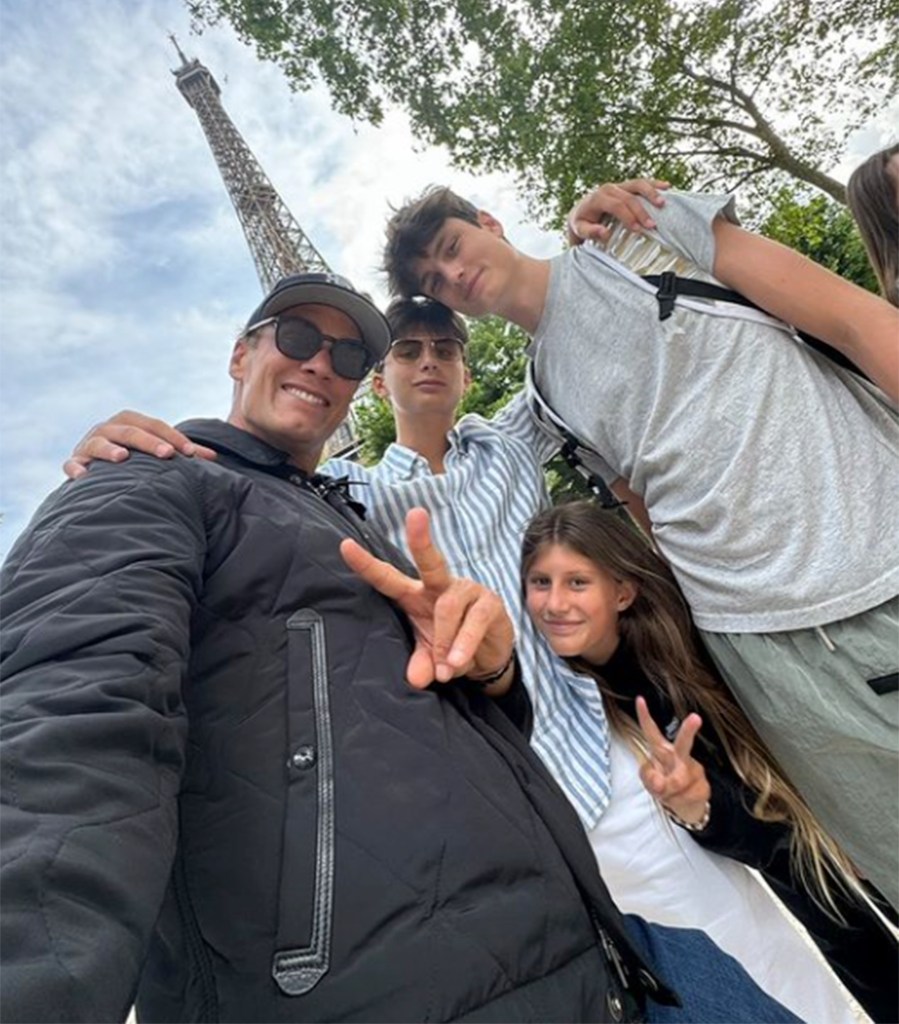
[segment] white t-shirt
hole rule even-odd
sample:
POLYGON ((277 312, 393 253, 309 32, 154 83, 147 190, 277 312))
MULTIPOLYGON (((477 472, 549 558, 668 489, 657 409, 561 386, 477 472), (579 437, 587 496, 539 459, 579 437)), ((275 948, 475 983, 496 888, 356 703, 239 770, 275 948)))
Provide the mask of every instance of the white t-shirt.
MULTIPOLYGON (((537 385, 548 403, 602 457, 598 468, 609 482, 621 476, 648 506, 655 539, 677 575, 700 628, 715 632, 768 632, 804 628, 842 619, 876 606, 899 592, 896 510, 899 505, 899 424, 879 392, 803 344, 779 322, 732 304, 714 304, 710 313, 682 307, 662 322, 652 288, 642 288, 604 254, 584 246, 553 259, 546 305, 531 348, 537 385)), ((718 214, 734 219, 730 197, 668 193, 665 208, 653 211, 659 227, 654 236, 709 275, 714 261, 713 219, 718 214)))
POLYGON ((605 882, 619 909, 671 927, 704 929, 725 952, 736 958, 761 988, 805 1021, 832 1024, 853 1024, 854 1016, 838 982, 794 923, 786 917, 771 895, 745 866, 704 849, 683 831, 670 823, 641 784, 637 759, 621 737, 613 733, 611 745, 614 786, 611 803, 597 825, 588 834, 605 882))

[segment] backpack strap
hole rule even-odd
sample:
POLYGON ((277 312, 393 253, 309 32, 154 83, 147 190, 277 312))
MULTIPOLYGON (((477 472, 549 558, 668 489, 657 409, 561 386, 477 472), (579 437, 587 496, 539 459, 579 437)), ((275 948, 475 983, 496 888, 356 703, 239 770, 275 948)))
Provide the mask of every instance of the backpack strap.
MULTIPOLYGON (((761 309, 753 302, 737 292, 709 282, 693 279, 680 277, 670 271, 655 275, 642 275, 643 280, 657 288, 656 295, 659 307, 659 320, 664 321, 671 316, 678 295, 695 298, 701 298, 726 302, 754 309, 761 309)), ((864 373, 841 352, 817 338, 803 331, 793 328, 798 336, 808 345, 838 365, 868 379, 864 373)))
POLYGON ((529 362, 526 383, 531 413, 547 432, 563 441, 559 453, 566 463, 586 481, 588 487, 602 508, 613 509, 623 506, 627 503, 618 500, 605 481, 599 474, 592 472, 584 462, 581 453, 593 451, 590 447, 578 439, 561 418, 547 403, 537 388, 534 378, 533 362, 529 362))

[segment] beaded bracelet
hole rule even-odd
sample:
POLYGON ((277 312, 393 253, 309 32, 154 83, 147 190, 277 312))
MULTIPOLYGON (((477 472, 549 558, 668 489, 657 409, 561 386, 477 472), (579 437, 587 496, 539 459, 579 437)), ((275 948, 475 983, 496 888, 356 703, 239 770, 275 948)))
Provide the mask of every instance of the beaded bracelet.
POLYGON ((514 647, 509 658, 505 664, 497 671, 486 676, 474 677, 469 677, 470 681, 480 686, 485 687, 495 683, 504 677, 515 661, 515 652, 514 647))
POLYGON ((669 818, 676 824, 688 831, 696 833, 703 831, 709 824, 711 813, 711 805, 709 800, 707 800, 701 817, 699 821, 695 823, 688 823, 666 807, 665 810, 669 818))

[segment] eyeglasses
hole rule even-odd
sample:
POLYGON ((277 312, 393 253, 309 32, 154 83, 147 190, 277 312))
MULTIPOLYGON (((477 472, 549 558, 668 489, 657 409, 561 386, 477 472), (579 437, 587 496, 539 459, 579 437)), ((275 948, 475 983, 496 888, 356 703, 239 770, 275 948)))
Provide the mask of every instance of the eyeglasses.
POLYGON ((462 358, 464 349, 462 342, 455 338, 422 339, 410 338, 396 339, 391 345, 389 351, 398 360, 402 362, 413 363, 420 359, 425 344, 431 349, 438 360, 444 362, 457 362, 462 358))
POLYGON ((312 322, 296 316, 281 316, 268 318, 247 328, 246 335, 270 324, 275 324, 275 345, 282 354, 292 359, 303 361, 311 359, 327 344, 332 367, 337 375, 349 380, 362 380, 375 363, 375 358, 369 349, 359 339, 337 338, 326 335, 312 322))

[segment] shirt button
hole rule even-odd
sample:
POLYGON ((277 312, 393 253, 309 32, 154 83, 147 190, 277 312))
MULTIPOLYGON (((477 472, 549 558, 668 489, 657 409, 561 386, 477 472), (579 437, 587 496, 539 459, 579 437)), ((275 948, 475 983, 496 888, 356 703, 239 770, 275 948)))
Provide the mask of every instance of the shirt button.
POLYGON ((622 1021, 624 1016, 624 1008, 621 998, 615 993, 611 992, 607 994, 607 1006, 611 1021, 616 1022, 622 1021))
POLYGON ((302 770, 310 768, 315 764, 316 756, 314 747, 308 745, 304 745, 297 748, 290 757, 289 763, 291 767, 302 770))

